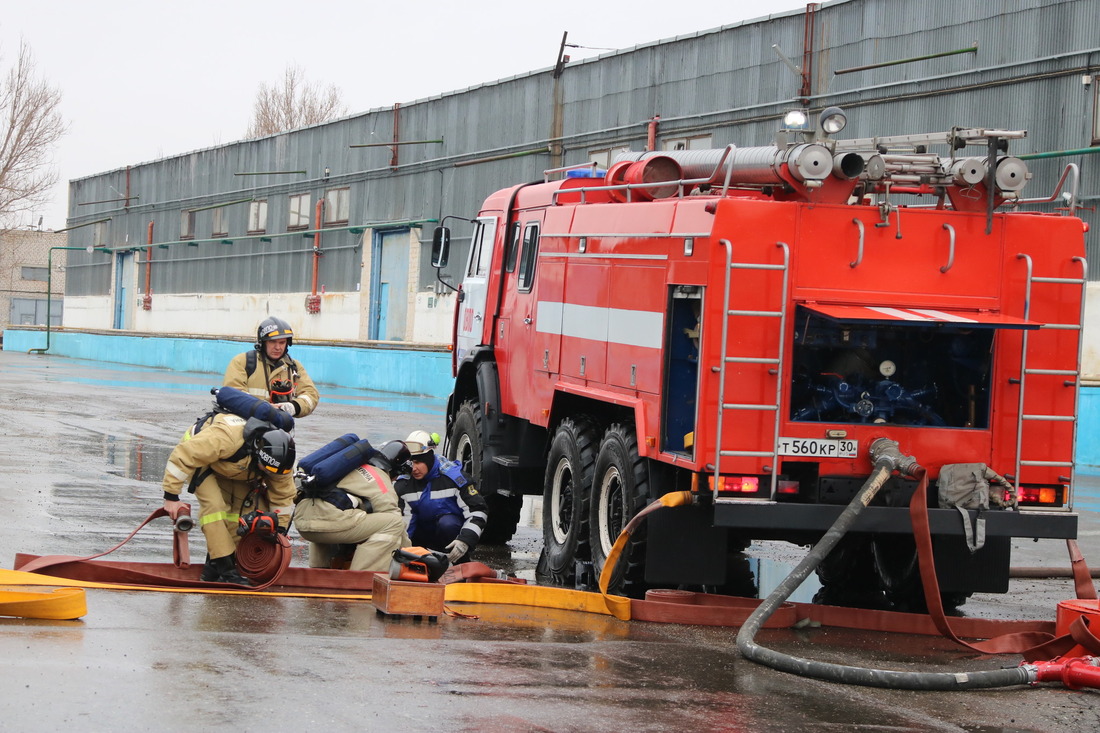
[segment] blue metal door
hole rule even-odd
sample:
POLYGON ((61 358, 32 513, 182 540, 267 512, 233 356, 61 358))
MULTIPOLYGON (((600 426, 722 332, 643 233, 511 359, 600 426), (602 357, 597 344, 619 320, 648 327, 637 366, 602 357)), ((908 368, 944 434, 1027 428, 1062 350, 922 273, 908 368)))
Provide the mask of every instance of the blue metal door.
POLYGON ((409 293, 409 229, 376 231, 373 238, 371 264, 370 324, 368 339, 407 341, 410 336, 406 333, 409 293))
POLYGON ((133 281, 133 259, 132 252, 120 252, 116 254, 115 271, 115 295, 113 329, 123 329, 127 327, 130 311, 128 283, 133 281))

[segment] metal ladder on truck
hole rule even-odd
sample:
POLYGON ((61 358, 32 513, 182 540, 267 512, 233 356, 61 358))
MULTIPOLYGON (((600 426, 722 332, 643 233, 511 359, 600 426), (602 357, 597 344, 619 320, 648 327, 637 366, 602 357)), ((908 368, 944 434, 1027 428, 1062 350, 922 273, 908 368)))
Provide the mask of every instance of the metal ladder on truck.
MULTIPOLYGON (((1016 456, 1014 480, 1018 489, 1021 482, 1021 467, 1034 466, 1073 467, 1078 424, 1075 410, 1073 414, 1067 415, 1041 414, 1025 414, 1024 405, 1028 376, 1059 376, 1070 377, 1073 381, 1066 380, 1063 384, 1076 386, 1079 394, 1079 384, 1081 357, 1083 345, 1083 329, 1085 302, 1085 289, 1087 285, 1087 261, 1082 257, 1073 257, 1072 260, 1080 265, 1083 273, 1081 278, 1034 277, 1032 260, 1028 254, 1016 254, 1017 259, 1025 260, 1027 271, 1025 295, 1024 320, 1030 319, 1032 284, 1078 285, 1081 289, 1081 311, 1077 324, 1044 324, 1042 328, 1054 330, 1070 330, 1078 332, 1078 351, 1075 369, 1042 369, 1030 368, 1027 364, 1029 331, 1025 330, 1022 335, 1020 385, 1016 432, 1016 456), (1030 421, 1042 421, 1073 422, 1070 461, 1027 460, 1022 457, 1022 442, 1024 423, 1030 421)), ((1064 477, 1070 485, 1067 506, 1072 506, 1074 487, 1073 470, 1064 477)))
POLYGON ((779 471, 778 460, 778 446, 781 421, 780 409, 785 373, 784 345, 789 308, 790 248, 786 242, 776 242, 776 246, 782 250, 783 264, 733 262, 733 245, 730 240, 722 239, 718 241, 725 248, 725 278, 723 300, 723 319, 721 341, 721 360, 716 369, 719 374, 715 461, 713 467, 713 493, 715 502, 764 501, 760 499, 742 499, 719 498, 721 458, 726 457, 758 457, 771 459, 771 474, 770 489, 767 501, 775 501, 779 471), (783 284, 779 294, 780 302, 778 310, 743 310, 730 308, 731 273, 735 270, 764 271, 782 271, 783 284), (735 413, 741 411, 771 411, 774 416, 774 428, 771 450, 723 449, 723 426, 728 413, 735 413), (754 402, 738 403, 726 402, 726 366, 734 363, 768 366, 777 379, 774 399, 766 402, 754 402), (730 355, 729 350, 730 323, 734 318, 774 318, 778 323, 777 355, 730 355))

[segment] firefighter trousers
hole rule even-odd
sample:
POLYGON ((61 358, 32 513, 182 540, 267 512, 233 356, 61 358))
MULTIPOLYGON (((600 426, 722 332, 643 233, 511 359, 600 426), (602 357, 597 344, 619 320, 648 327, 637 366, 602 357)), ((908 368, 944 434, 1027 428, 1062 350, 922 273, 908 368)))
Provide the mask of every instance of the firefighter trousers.
POLYGON ((260 491, 253 493, 249 482, 227 478, 211 472, 196 488, 195 496, 199 504, 199 524, 206 540, 209 557, 214 559, 234 554, 240 538, 236 532, 241 514, 255 510, 270 511, 266 492, 260 491))
POLYGON ((385 512, 374 514, 359 512, 360 516, 353 527, 336 531, 304 531, 299 527, 299 534, 310 542, 309 561, 310 567, 328 568, 340 550, 340 545, 354 545, 355 549, 349 569, 353 570, 378 572, 389 570, 393 551, 409 544, 401 514, 394 512, 385 512))

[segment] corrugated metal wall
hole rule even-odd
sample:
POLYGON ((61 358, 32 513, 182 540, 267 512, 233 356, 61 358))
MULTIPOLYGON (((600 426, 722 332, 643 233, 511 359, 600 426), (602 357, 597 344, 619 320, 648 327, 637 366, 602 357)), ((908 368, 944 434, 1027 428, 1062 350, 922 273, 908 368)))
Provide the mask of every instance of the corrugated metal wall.
MULTIPOLYGON (((142 246, 152 220, 155 243, 152 287, 154 292, 293 292, 309 290, 313 241, 298 234, 286 236, 288 195, 308 192, 312 204, 329 188, 350 186, 350 227, 439 219, 448 214, 472 217, 487 194, 506 185, 540 179, 548 166, 586 162, 590 151, 621 146, 643 149, 649 119, 660 114, 660 138, 710 133, 714 146, 770 144, 782 112, 798 104, 802 79, 783 63, 773 46, 801 65, 806 13, 793 12, 638 47, 567 65, 559 80, 548 69, 280 135, 198 151, 76 180, 70 184, 70 227, 109 217, 105 246, 142 246), (200 241, 193 246, 179 242, 181 212, 244 198, 265 198, 268 203, 268 241, 245 237, 248 204, 227 206, 230 244, 200 241), (445 142, 400 146, 398 167, 390 167, 391 149, 350 145, 392 141, 396 117, 401 141, 441 140, 445 142), (80 203, 115 198, 126 191, 131 206, 80 203), (237 175, 261 171, 307 171, 274 175, 237 175), (561 126, 560 148, 554 144, 555 119, 561 126)), ((1100 66, 1099 2, 1095 0, 1029 0, 970 3, 950 1, 847 0, 822 4, 814 14, 810 107, 841 106, 849 113, 848 137, 941 131, 957 125, 1029 129, 1029 138, 1012 146, 1015 154, 1083 148, 1092 143, 1097 83, 1087 88, 1080 79, 1100 66), (977 50, 848 73, 840 70, 968 49, 977 50)), ((360 233, 344 230, 324 233, 319 281, 330 291, 355 290, 360 278, 360 233)), ((1034 176, 1025 196, 1047 196, 1068 162, 1082 165, 1081 192, 1088 206, 1097 203, 1099 155, 1030 161, 1034 176)), ((107 293, 109 264, 70 269, 67 294, 107 293)), ((213 209, 196 212, 195 238, 212 238, 213 209)), ((93 244, 94 226, 70 231, 70 244, 93 244)), ((458 242, 447 273, 457 279, 463 265, 465 248, 458 242)), ((103 255, 71 252, 70 265, 102 263, 103 255)), ((435 281, 425 257, 421 265, 422 288, 435 281)), ((1089 259, 1099 261, 1093 236, 1089 259)), ((1081 216, 1097 225, 1091 211, 1081 216)))

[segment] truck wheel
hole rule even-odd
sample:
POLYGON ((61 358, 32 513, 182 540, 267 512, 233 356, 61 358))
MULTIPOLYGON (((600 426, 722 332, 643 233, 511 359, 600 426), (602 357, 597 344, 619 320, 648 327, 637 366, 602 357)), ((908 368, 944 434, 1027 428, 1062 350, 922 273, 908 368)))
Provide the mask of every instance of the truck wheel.
MULTIPOLYGON (((624 527, 648 502, 648 478, 643 459, 639 456, 635 430, 633 424, 613 424, 604 435, 596 461, 589 525, 593 564, 598 577, 616 540, 624 527)), ((609 593, 639 594, 644 590, 645 530, 644 525, 633 532, 617 564, 609 586, 609 593)))
POLYGON ((488 510, 487 522, 479 544, 497 545, 506 543, 514 536, 519 520, 523 497, 499 494, 499 487, 492 485, 482 474, 482 453, 481 411, 478 403, 470 399, 461 404, 456 415, 450 442, 450 458, 459 462, 463 470, 473 479, 478 491, 484 496, 488 510))
POLYGON ((546 567, 554 583, 572 587, 576 578, 576 560, 589 560, 588 533, 588 509, 597 444, 597 432, 592 422, 585 418, 565 418, 556 429, 550 446, 544 483, 543 516, 544 555, 546 567))
MULTIPOLYGON (((915 543, 910 537, 887 538, 877 537, 873 543, 875 568, 887 599, 891 604, 892 610, 904 612, 927 613, 927 603, 922 584, 915 543)), ((940 592, 941 605, 947 613, 956 612, 972 594, 967 592, 940 592)))

